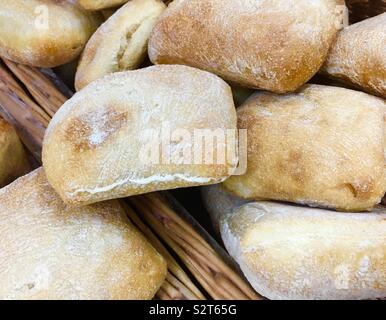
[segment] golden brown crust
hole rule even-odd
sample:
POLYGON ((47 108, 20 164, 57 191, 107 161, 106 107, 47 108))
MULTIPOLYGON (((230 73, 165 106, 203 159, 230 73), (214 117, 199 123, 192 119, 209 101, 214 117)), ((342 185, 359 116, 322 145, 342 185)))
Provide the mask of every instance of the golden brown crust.
POLYGON ((348 211, 370 210, 374 205, 379 203, 386 190, 384 147, 384 124, 383 117, 385 106, 384 100, 363 93, 341 88, 312 85, 307 85, 295 94, 282 96, 266 93, 259 93, 245 103, 238 111, 238 125, 240 129, 248 129, 248 172, 242 176, 234 176, 223 183, 227 189, 244 198, 281 200, 348 211))
POLYGON ((336 77, 348 82, 366 91, 380 96, 386 98, 386 49, 385 51, 386 35, 385 29, 386 21, 386 13, 363 21, 348 27, 339 33, 338 37, 329 54, 326 62, 322 70, 335 78, 336 77))
POLYGON ((386 297, 386 210, 379 207, 373 213, 339 213, 331 211, 294 206, 270 202, 254 202, 242 206, 229 213, 222 222, 221 231, 224 243, 229 252, 236 260, 253 287, 262 295, 270 299, 373 299, 386 297))
POLYGON ((92 36, 86 46, 81 57, 76 75, 75 84, 76 89, 79 90, 91 82, 108 74, 115 72, 135 69, 141 64, 147 53, 147 46, 151 31, 159 15, 163 12, 166 7, 160 0, 132 0, 114 13, 92 36))
POLYGON ((163 259, 128 221, 124 211, 119 202, 112 201, 76 209, 66 206, 49 185, 42 169, 38 170, 18 180, 0 191, 0 231, 2 238, 0 245, 0 299, 151 299, 162 284, 166 274, 166 265, 163 259))
POLYGON ((319 69, 324 62, 331 44, 342 24, 344 15, 344 1, 336 0, 305 1, 273 0, 248 1, 244 0, 177 0, 171 3, 153 30, 149 44, 149 55, 152 62, 158 64, 185 64, 215 73, 225 79, 246 86, 281 93, 295 90, 309 80, 319 69))
POLYGON ((30 167, 24 148, 13 127, 0 117, 0 187, 7 185, 15 179, 21 176, 29 171, 30 167))
MULTIPOLYGON (((235 133, 237 118, 230 87, 222 80, 213 74, 189 67, 174 65, 162 65, 138 70, 115 73, 95 81, 80 91, 60 109, 51 122, 45 136, 43 150, 43 162, 48 179, 55 189, 67 203, 83 204, 161 190, 207 184, 218 183, 230 176, 237 164, 237 155, 232 152, 225 162, 196 161, 193 155, 196 145, 194 141, 195 130, 218 130, 226 134, 228 129, 235 133), (164 138, 164 133, 170 130, 170 142, 171 157, 161 156, 168 153, 168 138, 164 138), (188 156, 187 161, 173 161, 174 157, 182 153, 188 156), (154 151, 158 150, 153 158, 148 156, 154 151)), ((213 149, 206 144, 202 149, 201 155, 217 154, 216 143, 213 149)), ((224 143, 224 149, 235 147, 235 139, 228 138, 224 143)))
POLYGON ((69 62, 78 56, 89 38, 101 21, 101 16, 86 12, 74 1, 59 1, 37 0, 22 1, 6 0, 0 0, 0 55, 13 61, 38 67, 54 67, 69 62))

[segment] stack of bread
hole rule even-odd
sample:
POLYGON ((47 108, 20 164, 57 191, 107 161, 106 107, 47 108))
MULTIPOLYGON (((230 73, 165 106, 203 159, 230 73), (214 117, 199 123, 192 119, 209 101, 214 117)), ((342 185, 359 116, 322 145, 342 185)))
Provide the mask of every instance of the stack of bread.
MULTIPOLYGON (((386 192, 386 29, 386 13, 349 25, 344 0, 138 0, 62 1, 32 0, 26 5, 16 1, 0 0, 0 56, 19 63, 37 67, 58 67, 79 58, 74 84, 77 93, 60 108, 49 125, 43 142, 43 166, 0 190, 0 299, 152 299, 166 277, 166 266, 163 258, 129 222, 118 199, 156 191, 202 185, 203 199, 226 248, 257 292, 270 299, 373 299, 386 297, 386 208, 380 204, 386 192), (227 161, 214 163, 196 162, 184 157, 193 146, 190 139, 197 130, 232 132, 234 137, 214 146, 213 155, 226 149, 227 161), (167 157, 155 142, 155 132, 164 127, 172 133, 167 157), (334 80, 335 87, 313 83, 317 74, 334 80), (247 146, 238 150, 237 130, 246 132, 247 146), (238 171, 244 156, 247 169, 238 171), (233 94, 242 105, 236 109, 233 94)), ((22 145, 10 128, 3 130, 0 121, 0 184, 5 184, 29 170, 22 145), (2 130, 6 133, 3 145, 1 138, 2 130)), ((201 156, 208 157, 206 148, 201 156)))

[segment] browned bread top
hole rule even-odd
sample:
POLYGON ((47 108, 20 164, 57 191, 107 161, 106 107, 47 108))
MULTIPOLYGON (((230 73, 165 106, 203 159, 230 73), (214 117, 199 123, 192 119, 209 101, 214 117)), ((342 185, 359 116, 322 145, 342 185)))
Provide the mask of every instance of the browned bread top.
POLYGON ((294 94, 280 95, 262 92, 256 94, 238 109, 238 128, 248 130, 248 169, 245 175, 230 177, 223 185, 234 194, 247 199, 270 199, 294 202, 313 206, 326 207, 346 211, 370 210, 380 202, 386 190, 386 176, 384 152, 385 148, 384 121, 385 104, 382 99, 360 92, 341 88, 316 85, 307 85, 294 94))
POLYGON ((386 27, 386 13, 380 15, 363 21, 350 26, 341 31, 329 54, 326 62, 323 67, 323 71, 332 76, 347 82, 368 92, 386 98, 386 27))
POLYGON ((38 169, 30 174, 21 178, 10 185, 0 190, 0 233, 2 237, 0 244, 0 299, 152 299, 166 276, 166 264, 164 260, 136 229, 130 224, 121 205, 117 200, 79 208, 70 207, 64 204, 49 184, 42 169, 38 169))
POLYGON ((324 62, 331 44, 342 25, 344 14, 344 1, 332 0, 307 1, 301 0, 254 0, 178 0, 171 3, 154 28, 149 43, 149 55, 152 62, 158 64, 185 64, 212 72, 228 80, 246 86, 281 93, 295 90, 310 79, 319 69, 324 62))

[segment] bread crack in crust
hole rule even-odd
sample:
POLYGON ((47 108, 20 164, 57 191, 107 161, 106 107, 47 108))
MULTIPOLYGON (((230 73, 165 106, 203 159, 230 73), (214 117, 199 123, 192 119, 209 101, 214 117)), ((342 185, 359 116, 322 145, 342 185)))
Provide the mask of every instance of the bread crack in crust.
POLYGON ((79 90, 91 82, 108 74, 115 72, 136 69, 142 63, 147 54, 147 47, 150 34, 158 18, 166 7, 164 3, 159 0, 132 0, 118 10, 96 31, 87 44, 80 60, 76 76, 75 85, 76 89, 79 90))
POLYGON ((329 210, 312 208, 282 203, 263 201, 247 201, 227 192, 219 185, 202 187, 204 201, 216 229, 220 233, 225 246, 230 254, 237 262, 248 280, 258 293, 270 299, 332 299, 353 299, 362 300, 367 299, 386 298, 386 207, 378 206, 370 212, 364 213, 346 212, 342 213, 329 210))

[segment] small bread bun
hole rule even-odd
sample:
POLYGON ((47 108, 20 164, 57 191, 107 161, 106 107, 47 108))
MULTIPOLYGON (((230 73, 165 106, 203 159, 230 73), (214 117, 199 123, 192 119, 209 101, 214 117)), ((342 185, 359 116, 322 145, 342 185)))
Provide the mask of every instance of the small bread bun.
POLYGON ((228 193, 219 185, 202 188, 205 204, 215 224, 220 229, 223 241, 230 254, 239 264, 246 277, 258 293, 270 299, 369 299, 386 297, 386 208, 378 207, 371 213, 339 213, 332 211, 288 205, 271 202, 249 202, 228 193))
POLYGON ((0 191, 0 232, 1 236, 0 249, 0 299, 65 299, 152 299, 164 280, 166 275, 166 264, 164 260, 129 222, 120 203, 116 201, 105 202, 96 205, 77 208, 66 206, 49 185, 41 168, 21 178, 0 191))
POLYGON ((369 214, 351 213, 339 213, 325 210, 313 209, 267 202, 253 202, 241 207, 224 221, 222 228, 222 237, 228 251, 238 262, 244 273, 258 293, 270 299, 369 299, 386 297, 386 209, 381 209, 369 214))
POLYGON ((206 143, 200 147, 200 133, 221 134, 235 133, 237 118, 230 87, 222 80, 213 74, 186 66, 167 65, 149 67, 144 69, 111 74, 92 83, 79 92, 62 107, 54 117, 47 130, 43 147, 43 161, 48 180, 66 203, 83 204, 161 190, 217 183, 224 180, 234 172, 238 162, 237 152, 233 152, 237 140, 230 137, 220 143, 206 143), (214 159, 212 155, 218 155, 222 151, 226 151, 227 159, 214 159))
POLYGON ((76 89, 79 90, 91 82, 102 77, 107 74, 120 71, 135 69, 141 64, 147 54, 147 46, 151 31, 159 15, 163 12, 166 7, 164 3, 159 0, 132 0, 117 11, 96 31, 87 44, 80 60, 76 76, 75 85, 76 89))
POLYGON ((323 69, 329 75, 340 79, 356 86, 366 91, 380 96, 386 99, 386 51, 385 47, 386 41, 386 13, 385 13, 350 26, 341 31, 335 44, 333 45, 323 69))
POLYGON ((375 204, 379 204, 386 190, 386 176, 384 152, 385 146, 384 123, 383 116, 386 105, 383 100, 364 93, 341 88, 316 85, 306 85, 297 93, 286 95, 278 95, 267 93, 257 93, 238 109, 238 129, 248 129, 248 169, 245 175, 233 176, 223 183, 226 189, 243 198, 260 200, 267 199, 286 201, 314 206, 331 208, 344 211, 354 211, 371 210, 375 204))
POLYGON ((219 226, 224 244, 231 255, 239 264, 246 277, 258 293, 270 299, 369 299, 386 297, 386 208, 378 207, 371 213, 362 214, 350 213, 339 213, 332 211, 288 205, 271 202, 249 202, 228 193, 219 185, 202 188, 205 204, 215 224, 219 226))
POLYGON ((28 172, 30 166, 25 153, 24 148, 13 127, 0 117, 0 188, 8 184, 17 178, 28 172))
POLYGON ((22 1, 6 0, 0 0, 0 55, 13 61, 37 67, 53 67, 67 63, 77 57, 81 52, 90 36, 94 32, 101 21, 101 17, 84 11, 75 1, 57 1, 35 0, 22 1))
POLYGON ((79 0, 80 5, 85 9, 88 10, 101 10, 103 9, 115 7, 123 4, 129 1, 127 0, 79 0))
POLYGON ((188 65, 212 72, 228 80, 244 86, 282 93, 294 91, 309 80, 320 68, 325 60, 332 42, 343 24, 345 9, 344 0, 299 0, 295 1, 281 0, 178 0, 171 3, 154 28, 149 43, 149 57, 154 64, 181 64, 188 65))
POLYGON ((216 233, 220 236, 220 225, 222 220, 226 215, 242 205, 251 202, 241 198, 231 193, 227 192, 221 184, 214 185, 206 186, 201 187, 201 193, 205 206, 207 210, 210 215, 213 226, 216 233))

